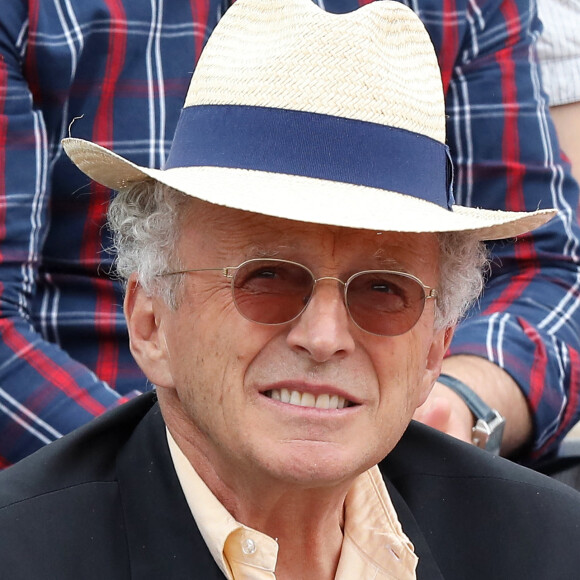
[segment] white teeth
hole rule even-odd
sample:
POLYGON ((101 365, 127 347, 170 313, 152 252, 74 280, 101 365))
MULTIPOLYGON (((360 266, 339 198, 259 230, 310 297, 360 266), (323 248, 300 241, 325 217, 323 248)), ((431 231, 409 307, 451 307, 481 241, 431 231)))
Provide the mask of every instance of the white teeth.
POLYGON ((291 391, 291 394, 289 403, 293 405, 297 405, 300 406, 301 404, 301 399, 302 397, 300 392, 296 391, 291 391))
POLYGON ((345 398, 337 395, 322 394, 317 396, 311 393, 303 393, 299 391, 291 390, 284 388, 271 390, 268 394, 270 398, 281 402, 298 406, 323 409, 342 409, 347 406, 347 402, 345 398))
POLYGON ((317 408, 328 409, 329 407, 330 396, 327 394, 321 394, 323 395, 319 395, 316 399, 316 403, 315 404, 317 408))

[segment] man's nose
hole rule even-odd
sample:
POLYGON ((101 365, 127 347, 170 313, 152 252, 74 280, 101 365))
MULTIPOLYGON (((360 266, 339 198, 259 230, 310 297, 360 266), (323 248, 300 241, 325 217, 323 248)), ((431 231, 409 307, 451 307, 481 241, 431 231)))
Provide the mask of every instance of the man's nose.
POLYGON ((305 310, 297 320, 293 322, 287 340, 292 349, 306 353, 317 362, 325 362, 334 357, 344 357, 355 349, 355 344, 351 332, 354 326, 347 311, 344 299, 344 285, 341 281, 331 277, 318 279, 309 303, 305 310))

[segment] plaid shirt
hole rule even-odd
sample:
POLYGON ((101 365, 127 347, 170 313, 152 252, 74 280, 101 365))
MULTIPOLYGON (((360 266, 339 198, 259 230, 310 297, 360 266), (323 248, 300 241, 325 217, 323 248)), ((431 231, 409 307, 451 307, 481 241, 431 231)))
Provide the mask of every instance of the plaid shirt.
MULTIPOLYGON (((66 159, 59 144, 73 118, 72 134, 101 144, 142 165, 159 167, 164 161, 192 71, 204 43, 224 8, 225 0, 85 0, 73 3, 65 0, 3 0, 0 15, 0 363, 0 465, 8 465, 146 387, 146 381, 130 356, 122 309, 122 288, 111 273, 110 237, 103 225, 111 192, 91 182, 66 159)), ((416 0, 409 3, 426 24, 438 52, 447 96, 449 143, 456 162, 456 196, 459 203, 512 210, 559 207, 559 217, 533 235, 494 245, 496 267, 478 309, 457 331, 450 353, 468 353, 486 357, 505 368, 525 390, 535 417, 535 456, 553 448, 578 417, 580 322, 577 261, 579 233, 576 220, 577 190, 560 158, 530 45, 539 31, 533 7, 527 0, 416 0)), ((366 1, 325 0, 324 8, 338 12, 350 11, 366 1)))

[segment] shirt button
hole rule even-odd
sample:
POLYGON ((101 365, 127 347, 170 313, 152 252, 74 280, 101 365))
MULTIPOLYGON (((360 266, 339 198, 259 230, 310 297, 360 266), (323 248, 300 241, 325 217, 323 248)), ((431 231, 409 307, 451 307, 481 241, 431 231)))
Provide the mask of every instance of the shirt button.
POLYGON ((255 543, 252 539, 248 538, 242 541, 242 550, 244 554, 248 555, 252 554, 256 552, 256 547, 255 543))

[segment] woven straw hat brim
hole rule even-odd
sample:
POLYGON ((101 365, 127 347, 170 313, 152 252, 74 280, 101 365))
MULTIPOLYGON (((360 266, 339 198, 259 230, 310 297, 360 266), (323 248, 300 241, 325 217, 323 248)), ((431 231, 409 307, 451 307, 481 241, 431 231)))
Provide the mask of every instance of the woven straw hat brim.
POLYGON ((386 190, 300 176, 251 170, 219 167, 187 167, 164 170, 141 167, 102 147, 81 139, 70 138, 63 140, 64 149, 73 162, 88 176, 103 185, 115 190, 122 190, 144 180, 155 180, 185 194, 217 205, 291 220, 361 229, 415 233, 471 231, 482 241, 515 237, 543 225, 556 214, 556 210, 550 209, 531 212, 508 212, 472 208, 455 205, 451 211, 417 198, 386 190))

